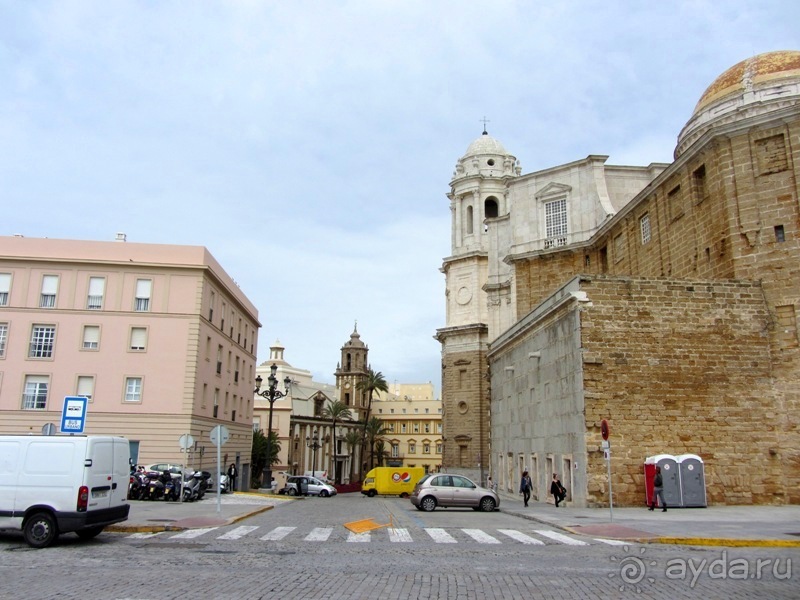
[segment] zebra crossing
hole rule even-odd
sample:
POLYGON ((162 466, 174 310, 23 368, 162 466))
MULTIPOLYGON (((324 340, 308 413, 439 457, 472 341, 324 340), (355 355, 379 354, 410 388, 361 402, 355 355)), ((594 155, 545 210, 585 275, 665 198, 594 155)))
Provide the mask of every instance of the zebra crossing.
POLYGON ((146 539, 155 538, 175 540, 210 540, 233 541, 256 536, 261 541, 280 541, 289 538, 306 542, 321 543, 335 541, 342 541, 348 543, 369 543, 375 541, 388 541, 392 543, 411 543, 415 541, 428 541, 438 544, 455 544, 464 543, 493 544, 514 543, 541 546, 549 544, 561 544, 571 546, 588 546, 593 542, 609 545, 630 545, 630 542, 603 538, 593 538, 589 541, 557 531, 542 529, 525 532, 508 529, 500 529, 490 532, 481 529, 463 528, 459 529, 423 528, 413 534, 406 528, 384 528, 357 534, 342 527, 315 527, 308 530, 302 530, 295 526, 280 526, 265 531, 266 528, 258 526, 238 526, 226 531, 219 527, 212 527, 193 529, 177 532, 132 533, 125 537, 129 539, 146 539))

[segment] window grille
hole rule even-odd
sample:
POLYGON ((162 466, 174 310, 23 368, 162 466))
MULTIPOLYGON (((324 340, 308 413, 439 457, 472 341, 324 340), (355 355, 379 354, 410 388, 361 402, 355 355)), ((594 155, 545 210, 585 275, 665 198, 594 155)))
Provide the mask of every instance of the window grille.
POLYGON ((29 358, 51 358, 53 353, 55 330, 55 326, 43 325, 34 325, 32 331, 29 353, 29 358))
POLYGON ((43 410, 46 408, 48 388, 48 378, 44 376, 27 376, 26 378, 22 406, 23 410, 43 410))

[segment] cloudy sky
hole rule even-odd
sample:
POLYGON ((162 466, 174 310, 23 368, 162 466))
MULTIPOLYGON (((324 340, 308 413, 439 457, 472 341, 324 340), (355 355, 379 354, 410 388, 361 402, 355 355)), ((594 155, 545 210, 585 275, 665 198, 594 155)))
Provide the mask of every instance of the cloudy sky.
POLYGON ((260 310, 259 362, 267 359, 270 343, 280 338, 290 364, 311 370, 317 380, 329 382, 356 320, 373 365, 392 383, 433 382, 440 391, 440 346, 432 337, 444 323, 444 278, 439 269, 450 248, 449 183, 456 161, 482 130, 481 117, 489 118, 488 129, 530 172, 597 154, 610 154, 609 164, 670 162, 677 136, 705 88, 725 69, 755 53, 800 47, 800 1, 511 1, 361 0, 196 2, 36 1, 0 0, 0 235, 107 240, 124 231, 131 242, 205 245, 260 310))

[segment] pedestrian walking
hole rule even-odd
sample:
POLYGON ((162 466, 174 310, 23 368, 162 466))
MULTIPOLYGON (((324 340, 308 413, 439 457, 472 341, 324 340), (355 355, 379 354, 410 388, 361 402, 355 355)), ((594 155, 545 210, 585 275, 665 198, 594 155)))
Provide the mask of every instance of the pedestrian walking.
POLYGON ((495 485, 491 476, 489 476, 487 480, 487 488, 493 491, 496 491, 496 483, 495 485))
POLYGON ((532 482, 527 470, 522 473, 522 476, 520 486, 520 492, 523 496, 524 506, 527 507, 531 494, 532 482))
POLYGON ((566 490, 559 480, 557 472, 553 474, 553 479, 551 483, 550 493, 553 495, 555 502, 555 507, 559 507, 559 503, 563 501, 566 497, 566 490))
POLYGON ((659 501, 662 508, 662 512, 667 512, 667 505, 664 498, 663 491, 663 478, 661 472, 661 468, 657 466, 654 479, 654 493, 652 502, 649 510, 651 511, 655 510, 656 502, 659 501))
POLYGON ((227 471, 228 480, 228 484, 230 492, 233 493, 236 488, 236 480, 238 475, 238 471, 234 463, 231 463, 227 471))

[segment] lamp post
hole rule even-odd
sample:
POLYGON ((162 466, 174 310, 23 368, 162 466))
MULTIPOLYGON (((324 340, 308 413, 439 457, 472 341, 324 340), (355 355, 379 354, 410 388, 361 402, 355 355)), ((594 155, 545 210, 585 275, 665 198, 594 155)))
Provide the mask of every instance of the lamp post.
POLYGON ((312 449, 312 476, 315 477, 316 463, 316 453, 319 448, 321 448, 321 440, 320 442, 318 431, 315 429, 313 432, 312 437, 306 436, 306 446, 312 449))
POLYGON ((287 375, 284 379, 285 393, 277 389, 278 380, 276 376, 277 369, 277 365, 273 364, 270 368, 270 374, 268 378, 268 388, 262 392, 260 390, 263 380, 260 375, 256 377, 254 394, 268 400, 269 404, 267 442, 267 463, 263 472, 264 486, 271 486, 272 472, 271 466, 272 460, 271 436, 272 430, 273 408, 274 402, 278 399, 288 395, 291 387, 291 378, 287 375))

